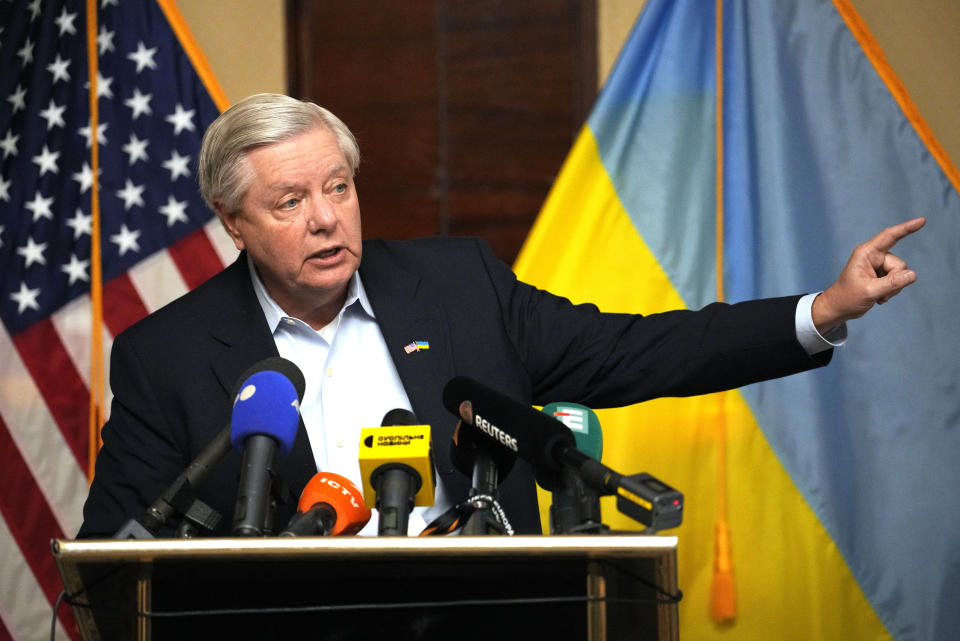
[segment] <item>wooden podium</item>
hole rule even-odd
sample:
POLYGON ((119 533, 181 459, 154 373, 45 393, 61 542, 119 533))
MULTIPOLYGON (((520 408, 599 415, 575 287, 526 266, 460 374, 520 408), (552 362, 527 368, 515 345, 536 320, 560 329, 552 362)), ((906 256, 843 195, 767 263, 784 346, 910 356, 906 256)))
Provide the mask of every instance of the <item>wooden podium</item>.
POLYGON ((53 554, 84 640, 119 639, 450 639, 589 639, 593 641, 632 639, 678 640, 676 537, 607 534, 602 536, 520 536, 393 538, 243 538, 52 541, 53 554))

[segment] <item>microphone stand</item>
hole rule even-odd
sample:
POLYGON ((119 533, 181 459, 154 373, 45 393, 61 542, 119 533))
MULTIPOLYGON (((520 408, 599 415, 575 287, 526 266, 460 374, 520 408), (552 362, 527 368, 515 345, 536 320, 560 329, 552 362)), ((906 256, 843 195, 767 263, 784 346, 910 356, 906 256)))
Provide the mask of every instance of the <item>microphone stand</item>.
POLYGON ((222 515, 197 497, 197 488, 207 477, 212 470, 226 455, 230 448, 230 425, 219 432, 215 437, 161 495, 137 518, 128 520, 113 537, 119 539, 152 539, 157 537, 161 529, 168 520, 174 518, 182 519, 175 531, 178 538, 191 538, 212 533, 222 519, 222 515))
POLYGON ((497 464, 484 451, 479 450, 475 452, 472 487, 468 501, 474 506, 474 510, 461 530, 461 535, 500 535, 507 534, 505 519, 501 518, 502 511, 498 504, 499 496, 499 474, 497 464))
POLYGON ((598 492, 592 488, 587 487, 577 473, 568 466, 564 466, 559 475, 559 483, 552 493, 553 501, 549 510, 550 534, 599 534, 610 530, 601 520, 601 509, 598 492))

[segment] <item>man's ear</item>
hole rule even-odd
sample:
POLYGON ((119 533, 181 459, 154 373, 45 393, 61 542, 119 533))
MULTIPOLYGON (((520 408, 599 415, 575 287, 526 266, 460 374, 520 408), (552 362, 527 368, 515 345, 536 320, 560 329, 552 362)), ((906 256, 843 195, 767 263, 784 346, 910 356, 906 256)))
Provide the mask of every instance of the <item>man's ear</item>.
POLYGON ((237 249, 242 251, 246 247, 239 232, 237 221, 240 212, 228 212, 219 200, 215 200, 213 203, 215 213, 226 231, 233 241, 237 249))

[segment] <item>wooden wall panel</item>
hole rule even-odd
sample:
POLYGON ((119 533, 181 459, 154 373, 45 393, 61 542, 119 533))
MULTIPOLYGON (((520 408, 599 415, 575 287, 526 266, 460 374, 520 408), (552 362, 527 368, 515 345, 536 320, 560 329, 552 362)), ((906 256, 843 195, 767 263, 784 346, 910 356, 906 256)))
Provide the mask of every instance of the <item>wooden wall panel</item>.
POLYGON ((436 234, 478 235, 487 239, 502 258, 512 262, 594 100, 596 81, 596 0, 526 0, 522 2, 433 0, 377 1, 342 3, 325 0, 289 0, 287 18, 291 93, 325 105, 343 118, 359 138, 363 157, 358 183, 366 237, 404 238, 436 234))

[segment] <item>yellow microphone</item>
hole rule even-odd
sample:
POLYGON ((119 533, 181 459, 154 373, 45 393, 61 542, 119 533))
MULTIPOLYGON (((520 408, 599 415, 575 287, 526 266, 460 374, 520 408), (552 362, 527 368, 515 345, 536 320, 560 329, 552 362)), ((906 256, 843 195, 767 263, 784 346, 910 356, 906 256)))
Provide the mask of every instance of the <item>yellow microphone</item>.
POLYGON ((430 426, 419 424, 413 413, 403 409, 394 409, 386 414, 380 427, 362 429, 359 455, 364 501, 367 505, 375 505, 379 513, 378 534, 385 536, 407 536, 409 515, 414 506, 432 506, 434 501, 435 481, 430 445, 430 426))

